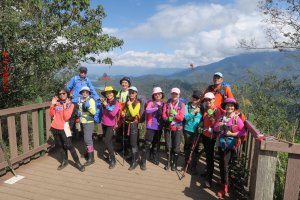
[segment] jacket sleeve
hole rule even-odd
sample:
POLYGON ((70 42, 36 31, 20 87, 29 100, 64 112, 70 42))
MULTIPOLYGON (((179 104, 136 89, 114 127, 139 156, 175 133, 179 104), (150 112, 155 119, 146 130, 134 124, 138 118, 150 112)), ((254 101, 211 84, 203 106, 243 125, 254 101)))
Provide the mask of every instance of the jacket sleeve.
POLYGON ((182 103, 181 109, 179 110, 177 111, 179 111, 175 117, 174 118, 179 121, 183 121, 184 120, 185 112, 185 106, 186 108, 185 104, 182 103))
POLYGON ((132 117, 134 117, 138 115, 140 110, 140 105, 142 104, 138 103, 137 103, 134 109, 133 109, 132 105, 130 105, 128 106, 129 112, 132 117))
POLYGON ((93 115, 97 114, 96 113, 96 107, 95 100, 91 98, 90 98, 89 102, 90 106, 88 109, 89 112, 93 115))
POLYGON ((52 118, 55 114, 55 106, 53 105, 51 105, 49 110, 49 114, 52 118))
POLYGON ((154 112, 158 110, 158 107, 152 107, 151 104, 153 102, 148 102, 150 103, 147 103, 146 109, 146 113, 149 114, 154 112))
POLYGON ((185 108, 185 112, 184 119, 187 121, 192 120, 190 119, 194 118, 194 114, 193 116, 189 111, 188 113, 188 106, 184 106, 187 108, 185 108))
POLYGON ((163 107, 163 112, 162 116, 163 120, 166 120, 168 116, 167 115, 167 103, 165 103, 163 107))
POLYGON ((74 107, 74 103, 73 105, 72 103, 68 109, 64 109, 63 114, 64 120, 67 121, 71 118, 73 111, 74 107))
POLYGON ((229 87, 225 87, 225 96, 227 96, 227 98, 234 98, 234 97, 230 88, 229 87))
POLYGON ((110 112, 106 113, 109 115, 113 117, 115 117, 120 109, 120 105, 119 102, 116 102, 115 106, 114 104, 114 109, 110 112))
POLYGON ((246 133, 246 132, 243 121, 239 118, 241 117, 238 117, 237 122, 237 123, 239 130, 237 137, 243 137, 246 133))
POLYGON ((75 82, 75 77, 72 77, 69 82, 66 88, 67 92, 69 92, 73 89, 75 82))

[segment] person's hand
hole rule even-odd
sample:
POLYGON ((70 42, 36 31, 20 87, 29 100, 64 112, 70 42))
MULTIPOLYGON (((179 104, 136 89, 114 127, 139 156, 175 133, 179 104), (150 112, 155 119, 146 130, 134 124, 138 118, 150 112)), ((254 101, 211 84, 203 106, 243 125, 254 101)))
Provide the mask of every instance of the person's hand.
POLYGON ((63 105, 64 109, 68 109, 70 106, 71 102, 69 98, 68 97, 63 105))
POLYGON ((83 104, 83 107, 86 109, 88 109, 90 106, 89 102, 87 101, 86 100, 83 104))
POLYGON ((128 102, 127 100, 127 106, 131 105, 133 102, 129 100, 128 102))
POLYGON ((176 109, 171 109, 170 112, 171 115, 176 116, 177 114, 178 113, 174 110, 176 109))
POLYGON ((196 108, 192 111, 193 116, 194 114, 195 116, 195 114, 200 112, 200 108, 198 107, 196 108))
POLYGON ((125 112, 121 112, 121 116, 124 117, 125 117, 125 112))
POLYGON ((102 104, 105 106, 107 105, 107 101, 103 98, 100 99, 102 104))
POLYGON ((52 98, 51 104, 52 102, 52 105, 56 105, 58 98, 59 97, 55 96, 52 98))
POLYGON ((225 136, 232 136, 232 132, 228 130, 225 134, 224 132, 225 136))
POLYGON ((221 127, 225 124, 223 122, 219 122, 218 126, 221 127))
POLYGON ((167 121, 172 122, 174 119, 174 117, 170 116, 167 118, 167 121))

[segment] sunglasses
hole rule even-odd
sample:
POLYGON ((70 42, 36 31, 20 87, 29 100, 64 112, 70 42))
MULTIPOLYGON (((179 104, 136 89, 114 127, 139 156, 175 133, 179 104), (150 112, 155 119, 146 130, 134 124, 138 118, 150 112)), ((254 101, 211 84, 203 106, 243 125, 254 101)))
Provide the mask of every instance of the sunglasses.
POLYGON ((66 93, 64 92, 60 93, 58 94, 60 95, 66 95, 66 93))
POLYGON ((83 93, 89 93, 89 91, 85 90, 83 91, 81 92, 83 93))
POLYGON ((206 98, 205 100, 204 98, 204 102, 209 102, 213 100, 211 99, 206 98))
POLYGON ((129 94, 134 94, 136 92, 134 91, 129 91, 129 94))

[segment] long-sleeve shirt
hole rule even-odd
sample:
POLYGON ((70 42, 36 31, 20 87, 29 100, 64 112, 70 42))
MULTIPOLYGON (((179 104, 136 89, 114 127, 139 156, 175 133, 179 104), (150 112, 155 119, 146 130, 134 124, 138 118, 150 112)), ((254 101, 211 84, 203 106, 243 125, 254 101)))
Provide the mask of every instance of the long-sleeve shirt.
MULTIPOLYGON (((205 91, 204 94, 208 92, 212 92, 215 96, 215 100, 214 105, 221 109, 222 109, 221 106, 222 102, 227 98, 234 98, 234 97, 230 88, 229 87, 220 85, 219 85, 216 89, 214 85, 210 85, 205 91)), ((203 96, 202 99, 203 101, 203 96)))
POLYGON ((149 101, 148 103, 147 101, 145 108, 146 106, 144 113, 145 111, 145 115, 146 127, 147 129, 158 130, 161 128, 162 122, 162 114, 164 102, 161 102, 161 105, 158 105, 156 101, 149 101))
POLYGON ((65 122, 69 120, 70 119, 74 108, 74 104, 70 103, 65 110, 63 104, 57 103, 56 105, 52 105, 51 104, 49 113, 52 118, 53 116, 53 120, 51 124, 51 127, 59 130, 64 130, 64 126, 65 122))
POLYGON ((130 122, 137 121, 139 118, 140 117, 139 114, 141 106, 141 103, 137 100, 135 101, 137 101, 134 107, 133 106, 132 104, 128 105, 125 106, 122 111, 125 115, 125 120, 126 122, 130 122))
POLYGON ((168 129, 172 131, 177 131, 182 130, 183 126, 182 125, 183 119, 184 121, 185 109, 185 105, 184 103, 179 101, 175 102, 173 102, 170 100, 167 101, 169 102, 164 105, 163 114, 163 119, 166 120, 167 120, 167 118, 171 116, 171 112, 170 114, 171 109, 173 109, 175 110, 177 114, 174 117, 173 115, 173 120, 167 128, 168 129), (178 105, 181 104, 180 106, 178 105))
POLYGON ((120 105, 118 101, 113 105, 110 104, 113 103, 109 100, 107 100, 107 104, 104 108, 103 106, 102 117, 102 124, 108 126, 115 126, 116 124, 117 116, 116 116, 118 112, 120 109, 120 105))
POLYGON ((217 123, 221 115, 221 110, 214 105, 210 108, 206 108, 206 109, 203 115, 203 135, 209 138, 215 138, 219 135, 218 134, 214 132, 214 127, 215 123, 217 123), (208 113, 208 110, 211 109, 213 110, 213 114, 211 117, 208 113), (214 119, 214 123, 213 124, 211 118, 214 119))
POLYGON ((81 88, 85 86, 89 87, 91 92, 91 96, 95 99, 100 99, 100 98, 93 86, 91 82, 88 78, 81 79, 79 75, 75 75, 77 76, 72 77, 68 84, 66 88, 69 93, 72 89, 72 102, 77 104, 81 96, 80 92, 81 88))
POLYGON ((194 133, 196 133, 197 130, 202 117, 201 113, 199 112, 194 115, 192 113, 195 109, 195 107, 190 104, 188 104, 187 106, 186 104, 185 118, 184 116, 185 120, 184 130, 194 133))
POLYGON ((96 113, 96 107, 95 100, 92 98, 88 97, 87 99, 83 99, 81 98, 78 104, 79 106, 79 112, 81 112, 80 123, 90 123, 94 122, 94 116, 96 113), (85 109, 83 104, 86 102, 87 101, 88 101, 90 105, 90 107, 86 109, 85 109))

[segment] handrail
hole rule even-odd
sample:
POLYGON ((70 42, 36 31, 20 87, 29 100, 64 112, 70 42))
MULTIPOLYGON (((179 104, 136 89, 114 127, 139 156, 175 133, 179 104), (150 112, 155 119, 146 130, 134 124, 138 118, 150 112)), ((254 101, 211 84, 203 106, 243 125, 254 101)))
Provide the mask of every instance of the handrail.
MULTIPOLYGON (((39 157, 42 152, 46 151, 51 146, 53 142, 49 139, 50 135, 51 119, 48 113, 50 108, 51 102, 45 102, 41 103, 11 108, 0 110, 0 138, 7 138, 8 149, 6 153, 9 154, 10 161, 14 168, 17 168, 20 164, 30 162, 31 158, 35 158, 39 157), (21 141, 21 144, 17 143, 21 141)), ((7 158, 4 157, 4 153, 0 147, 0 175, 6 173, 6 168, 8 165, 7 158)))

